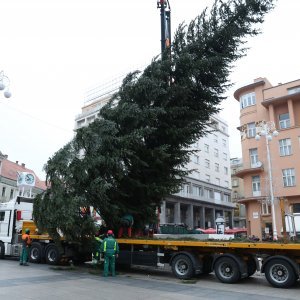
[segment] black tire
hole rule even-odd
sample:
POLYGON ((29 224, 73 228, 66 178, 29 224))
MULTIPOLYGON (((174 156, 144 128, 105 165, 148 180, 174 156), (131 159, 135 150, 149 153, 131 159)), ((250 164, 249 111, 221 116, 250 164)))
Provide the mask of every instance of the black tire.
POLYGON ((5 247, 3 242, 0 242, 0 259, 4 259, 5 255, 5 247))
POLYGON ((272 286, 280 288, 288 288, 292 286, 296 283, 297 277, 294 270, 289 262, 288 262, 283 259, 273 259, 267 263, 265 267, 265 276, 268 281, 272 286))
POLYGON ((252 257, 250 257, 247 262, 247 267, 248 277, 250 277, 257 271, 257 267, 256 260, 252 257))
POLYGON ((46 248, 46 252, 45 259, 47 264, 52 265, 57 265, 59 263, 61 256, 59 251, 56 245, 50 245, 46 248))
POLYGON ((214 268, 215 274, 219 281, 223 283, 235 283, 240 280, 241 276, 237 262, 233 259, 229 257, 220 257, 216 262, 214 266, 214 268))
POLYGON ((172 271, 175 276, 180 279, 188 279, 192 278, 194 274, 194 270, 192 261, 191 260, 187 255, 181 254, 179 255, 177 255, 172 261, 172 271))
POLYGON ((40 263, 42 259, 42 245, 36 242, 33 242, 30 248, 29 253, 29 261, 33 263, 40 263))

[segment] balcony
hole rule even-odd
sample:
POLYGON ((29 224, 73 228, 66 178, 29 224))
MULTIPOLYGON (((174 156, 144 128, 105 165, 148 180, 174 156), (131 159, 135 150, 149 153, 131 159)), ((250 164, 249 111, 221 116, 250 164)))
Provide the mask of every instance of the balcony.
POLYGON ((244 178, 245 175, 254 174, 260 173, 264 171, 263 163, 259 161, 255 163, 244 163, 242 168, 235 173, 234 175, 240 178, 244 178))
POLYGON ((197 201, 201 201, 203 203, 219 205, 225 206, 229 208, 234 208, 236 207, 236 203, 232 202, 229 202, 224 199, 223 200, 219 199, 215 199, 214 197, 211 198, 207 196, 202 195, 202 196, 189 193, 182 191, 179 192, 172 195, 188 199, 197 201))

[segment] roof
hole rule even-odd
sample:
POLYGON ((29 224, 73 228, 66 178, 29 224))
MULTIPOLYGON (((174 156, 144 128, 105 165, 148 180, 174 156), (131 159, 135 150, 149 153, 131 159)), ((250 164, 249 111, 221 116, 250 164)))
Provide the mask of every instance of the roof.
POLYGON ((265 83, 265 79, 261 79, 257 81, 255 81, 255 82, 242 87, 238 89, 234 92, 234 98, 239 101, 240 100, 239 98, 241 94, 251 89, 253 89, 258 86, 266 84, 265 83))
POLYGON ((46 182, 40 180, 33 170, 29 169, 25 167, 25 164, 21 164, 21 165, 16 162, 13 162, 6 159, 3 159, 1 162, 0 175, 6 178, 17 181, 18 173, 19 172, 28 172, 34 174, 36 180, 35 187, 44 190, 46 190, 46 182))

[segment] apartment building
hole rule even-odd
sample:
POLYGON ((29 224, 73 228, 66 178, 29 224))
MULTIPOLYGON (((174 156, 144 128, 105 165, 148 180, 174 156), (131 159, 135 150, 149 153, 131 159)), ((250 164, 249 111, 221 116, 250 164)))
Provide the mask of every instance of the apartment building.
MULTIPOLYGON (((160 221, 162 224, 167 223, 186 223, 190 228, 199 227, 204 228, 215 227, 215 219, 219 216, 224 216, 227 227, 233 227, 233 211, 236 205, 231 202, 231 182, 230 163, 229 144, 228 125, 218 114, 211 118, 212 132, 195 143, 191 148, 197 152, 192 154, 186 168, 192 171, 185 181, 180 192, 176 194, 171 195, 162 201, 160 212, 160 221)), ((105 89, 100 87, 88 93, 81 113, 76 116, 74 130, 87 125, 99 117, 99 110, 110 100, 112 93, 104 85, 105 89)))
POLYGON ((240 127, 242 148, 243 168, 234 174, 244 180, 244 198, 238 201, 245 204, 248 235, 255 235, 261 238, 266 238, 276 233, 280 237, 283 229, 282 214, 280 208, 280 200, 284 205, 284 213, 300 214, 300 185, 299 181, 300 169, 300 80, 285 83, 274 86, 265 78, 258 78, 252 83, 236 90, 233 97, 240 102, 240 127))
POLYGON ((205 228, 215 227, 215 219, 219 216, 223 216, 226 226, 232 228, 233 226, 233 211, 236 205, 231 202, 231 179, 230 162, 229 145, 228 124, 218 115, 214 115, 211 119, 212 129, 213 131, 197 141, 191 148, 198 151, 190 155, 190 161, 185 168, 192 171, 186 178, 179 193, 171 195, 162 201, 160 219, 160 223, 184 223, 192 228, 196 227, 205 228))

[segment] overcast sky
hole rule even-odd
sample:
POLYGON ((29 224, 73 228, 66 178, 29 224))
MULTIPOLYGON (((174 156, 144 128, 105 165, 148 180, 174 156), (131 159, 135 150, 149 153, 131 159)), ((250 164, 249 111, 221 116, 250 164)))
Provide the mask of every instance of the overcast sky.
MULTIPOLYGON (((0 151, 8 155, 8 159, 25 163, 27 167, 33 169, 42 180, 45 176, 42 168, 50 157, 73 137, 74 122, 75 116, 81 112, 86 91, 95 86, 103 84, 132 70, 148 64, 154 56, 160 53, 160 15, 156 5, 156 0, 27 0, 2 0, 1 6, 0 26, 1 30, 0 67, 10 79, 12 96, 8 101, 0 91, 0 151)), ((236 128, 239 124, 239 103, 232 96, 233 92, 241 86, 252 82, 256 77, 267 77, 273 85, 299 79, 300 66, 298 33, 300 23, 299 18, 300 0, 278 0, 276 8, 266 18, 266 22, 261 26, 263 34, 249 40, 247 56, 237 62, 231 77, 234 87, 227 92, 228 98, 223 104, 224 109, 220 115, 229 123, 231 157, 241 156, 240 136, 236 128)), ((170 0, 173 32, 182 21, 188 22, 202 12, 205 7, 212 4, 212 0, 170 0)))

